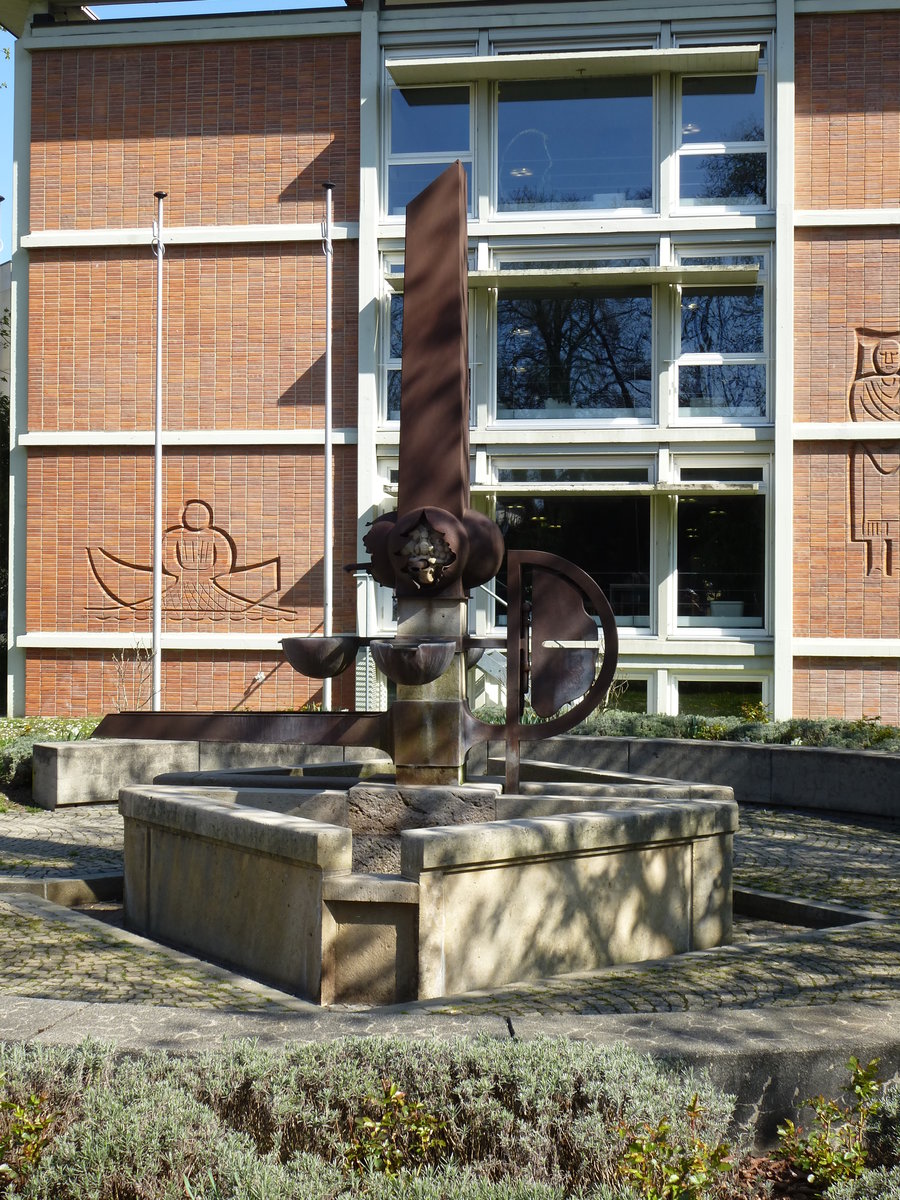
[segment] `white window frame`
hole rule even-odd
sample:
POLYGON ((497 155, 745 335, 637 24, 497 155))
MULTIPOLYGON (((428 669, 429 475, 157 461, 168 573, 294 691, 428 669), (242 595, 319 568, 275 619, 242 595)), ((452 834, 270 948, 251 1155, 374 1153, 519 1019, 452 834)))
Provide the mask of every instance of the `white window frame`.
MULTIPOLYGON (((772 42, 771 33, 764 33, 757 37, 740 34, 719 37, 712 35, 676 38, 677 47, 684 49, 713 44, 720 48, 736 42, 758 41, 761 49, 756 74, 763 78, 764 118, 764 136, 761 142, 716 142, 683 144, 681 126, 682 82, 685 77, 696 78, 698 73, 687 70, 673 77, 671 142, 675 165, 669 211, 676 216, 708 216, 770 213, 774 207, 774 141, 772 124, 774 115, 773 92, 773 73, 770 69, 772 42), (760 205, 698 204, 683 203, 681 199, 681 166, 683 158, 712 156, 739 153, 761 153, 765 154, 767 191, 765 202, 760 205)), ((749 72, 724 71, 712 73, 706 77, 732 78, 749 72)))
POLYGON ((473 83, 464 81, 456 84, 421 84, 400 86, 394 83, 387 73, 384 92, 383 154, 381 200, 381 219, 386 224, 405 223, 405 206, 401 212, 392 212, 389 184, 391 168, 402 166, 433 165, 447 167, 458 159, 468 168, 469 182, 467 212, 471 220, 478 201, 478 183, 476 175, 476 88, 473 83), (391 143, 391 119, 392 97, 395 91, 429 90, 457 88, 468 90, 469 98, 469 146, 466 152, 443 151, 437 152, 394 153, 391 143))
POLYGON ((673 505, 670 542, 672 559, 668 582, 669 586, 668 605, 671 624, 668 634, 679 638, 698 639, 738 638, 753 641, 771 639, 774 565, 770 557, 773 540, 773 507, 771 500, 772 458, 767 455, 756 455, 734 452, 729 454, 702 453, 673 455, 671 466, 675 483, 676 501, 682 496, 709 497, 715 494, 728 495, 758 495, 763 499, 765 510, 763 541, 764 548, 763 571, 763 624, 750 624, 756 618, 736 617, 729 621, 726 614, 719 620, 711 615, 707 617, 678 618, 678 524, 677 509, 673 505), (702 469, 727 475, 730 470, 760 469, 761 479, 758 483, 699 481, 688 483, 680 478, 684 468, 702 469))
POLYGON ((671 289, 673 307, 669 329, 671 341, 671 357, 669 374, 668 423, 674 426, 767 426, 773 423, 773 405, 774 365, 772 359, 774 309, 770 267, 773 256, 773 247, 770 241, 755 245, 747 241, 728 243, 719 242, 706 244, 678 242, 675 247, 677 262, 695 258, 747 258, 759 262, 760 268, 756 285, 763 290, 763 349, 758 352, 739 353, 697 352, 681 353, 681 310, 682 286, 671 289), (699 366, 725 366, 748 365, 762 366, 765 373, 766 410, 761 414, 739 410, 733 413, 715 412, 692 414, 679 407, 679 372, 682 367, 699 366))
MULTIPOLYGON (((660 340, 658 336, 659 304, 658 288, 654 285, 637 282, 635 286, 644 289, 649 287, 651 298, 651 380, 650 409, 647 415, 629 415, 623 410, 614 410, 618 415, 606 417, 595 415, 579 417, 549 415, 523 418, 498 416, 498 304, 501 288, 490 289, 491 297, 488 314, 490 399, 488 411, 488 428, 532 430, 654 426, 657 422, 658 405, 659 351, 660 340)), ((658 264, 658 240, 650 241, 645 238, 631 245, 606 246, 601 249, 579 245, 553 246, 542 240, 523 246, 496 248, 493 255, 494 265, 502 270, 504 264, 513 272, 517 263, 541 261, 561 262, 602 267, 608 263, 625 258, 646 258, 648 267, 658 264)), ((628 287, 616 286, 624 294, 628 287)))
POLYGON ((727 668, 717 663, 703 671, 686 669, 671 669, 669 676, 669 687, 671 702, 671 712, 678 715, 689 716, 694 714, 681 714, 680 709, 680 684, 687 682, 732 684, 738 687, 743 683, 761 685, 761 702, 767 709, 771 709, 771 699, 772 683, 770 674, 758 671, 727 668))
MULTIPOLYGON (((401 247, 384 251, 382 255, 382 295, 379 309, 378 356, 378 425, 380 430, 397 432, 399 428, 399 417, 389 417, 388 412, 389 389, 388 384, 391 373, 399 373, 401 369, 401 359, 392 357, 390 352, 391 324, 391 297, 402 293, 402 287, 396 289, 391 286, 392 273, 397 267, 398 282, 402 282, 402 271, 404 260, 404 251, 401 247)), ((473 393, 470 397, 470 426, 475 425, 476 409, 474 393, 476 378, 475 368, 481 364, 473 359, 477 300, 474 290, 469 288, 468 318, 470 389, 473 393)), ((473 251, 469 251, 470 270, 474 260, 473 251)))
POLYGON ((564 229, 567 222, 590 220, 651 220, 655 217, 708 216, 771 213, 773 205, 773 89, 771 65, 772 30, 737 32, 733 29, 678 36, 670 46, 660 46, 659 30, 637 37, 594 30, 581 40, 549 37, 538 54, 534 37, 497 41, 489 55, 456 54, 445 51, 410 57, 405 48, 393 47, 385 61, 383 140, 384 154, 383 221, 394 222, 403 218, 388 211, 387 167, 417 162, 451 162, 449 155, 393 155, 390 146, 390 99, 393 88, 464 86, 470 88, 470 147, 462 161, 471 163, 473 219, 484 197, 490 210, 479 214, 499 227, 515 228, 516 224, 543 221, 564 229), (499 82, 505 80, 522 82, 587 77, 646 76, 652 79, 652 195, 649 205, 614 208, 560 208, 499 211, 499 82), (682 77, 732 77, 755 73, 764 79, 764 137, 763 141, 683 145, 680 128, 682 77), (730 153, 764 153, 767 170, 766 204, 745 206, 681 204, 680 195, 680 158, 730 153), (480 177, 489 171, 489 181, 480 177))
MULTIPOLYGON (((656 627, 657 621, 657 575, 654 492, 659 458, 652 450, 645 449, 638 453, 616 454, 537 453, 530 455, 493 454, 487 467, 490 484, 474 486, 473 492, 485 495, 491 516, 495 513, 498 494, 520 494, 524 497, 571 497, 589 499, 620 496, 647 496, 649 505, 649 601, 647 622, 640 624, 616 623, 621 638, 648 637, 656 627), (647 472, 647 482, 590 480, 578 481, 499 481, 499 470, 555 469, 588 469, 604 470, 645 468, 647 472)), ((496 624, 496 607, 492 599, 487 605, 479 599, 484 608, 482 619, 484 626, 493 633, 504 629, 496 624)), ((478 596, 487 595, 480 590, 478 596)))
MULTIPOLYGON (((500 84, 495 82, 490 88, 491 143, 495 150, 491 157, 491 174, 490 205, 492 219, 499 224, 515 224, 535 220, 568 221, 601 218, 605 219, 651 217, 659 213, 660 193, 659 183, 661 154, 658 115, 661 88, 659 74, 649 73, 651 81, 651 195, 648 204, 623 206, 612 208, 583 206, 500 210, 500 136, 499 132, 500 84)), ((645 78, 648 73, 636 71, 635 76, 645 78)), ((519 82, 528 83, 527 78, 519 82)))

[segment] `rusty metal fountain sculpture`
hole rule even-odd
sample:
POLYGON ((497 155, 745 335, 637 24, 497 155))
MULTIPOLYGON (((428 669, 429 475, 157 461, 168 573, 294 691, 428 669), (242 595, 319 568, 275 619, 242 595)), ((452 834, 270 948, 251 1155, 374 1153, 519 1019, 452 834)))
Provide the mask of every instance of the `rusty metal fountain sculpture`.
MULTIPOLYGON (((505 547, 497 524, 470 507, 469 468, 468 277, 465 172, 456 162, 407 206, 404 333, 397 511, 377 518, 363 541, 372 558, 364 565, 378 582, 397 592, 398 636, 370 640, 375 665, 397 685, 397 699, 386 713, 258 714, 125 713, 107 716, 96 735, 217 740, 369 746, 384 750, 394 760, 398 784, 458 784, 463 778, 466 753, 474 744, 504 737, 507 745, 506 789, 518 787, 520 741, 557 735, 575 726, 600 704, 614 676, 618 645, 615 621, 607 599, 593 580, 574 564, 546 552, 512 551, 507 555, 508 614, 506 639, 476 638, 466 633, 468 590, 491 579, 501 567, 505 547), (466 669, 486 647, 507 648, 507 720, 504 728, 475 719, 465 700, 466 669), (546 722, 522 726, 525 698, 530 687, 532 708, 546 722), (586 600, 597 615, 603 635, 601 670, 597 624, 585 609, 586 600)), ((284 638, 285 656, 298 672, 313 678, 334 677, 350 667, 367 638, 347 636, 284 638)))
MULTIPOLYGON (((569 730, 598 705, 612 681, 618 649, 614 616, 601 590, 582 569, 550 553, 511 550, 506 556, 508 609, 506 641, 467 635, 467 592, 498 572, 505 552, 499 527, 469 504, 466 182, 457 162, 408 206, 398 509, 374 521, 365 539, 372 577, 397 593, 397 637, 369 640, 375 663, 398 687, 388 712, 280 714, 118 714, 105 718, 96 735, 376 747, 394 759, 395 779, 340 779, 294 771, 173 775, 119 794, 126 827, 126 917, 133 928, 213 955, 318 1002, 388 1002, 446 994, 717 944, 728 937, 731 920, 731 840, 737 813, 728 788, 656 787, 618 777, 543 786, 520 781, 520 744, 569 730), (486 646, 507 649, 507 720, 503 727, 478 721, 465 702, 466 667, 486 646), (466 754, 474 745, 506 740, 506 782, 465 780, 466 754), (541 724, 522 724, 528 692, 541 724)), ((354 663, 364 638, 348 636, 284 638, 284 652, 295 669, 315 679, 337 675, 354 663)))
MULTIPOLYGON (((528 726, 528 736, 549 736, 570 728, 600 703, 613 678, 617 655, 616 623, 605 597, 589 575, 555 555, 517 551, 508 555, 509 610, 506 640, 476 639, 466 635, 468 589, 490 580, 500 569, 505 549, 496 523, 470 507, 467 237, 465 172, 459 163, 452 165, 407 207, 404 333, 397 510, 376 520, 363 542, 372 557, 367 567, 379 584, 395 589, 398 609, 397 637, 372 641, 371 650, 378 668, 398 685, 386 748, 394 758, 398 781, 407 784, 452 783, 461 781, 467 748, 502 733, 508 745, 507 790, 516 790, 525 691, 530 681, 534 711, 550 718, 574 699, 581 703, 545 726, 528 726), (475 720, 465 701, 465 670, 484 647, 506 644, 508 667, 507 726, 503 731, 475 720), (586 598, 599 616, 604 636, 603 667, 596 679, 597 626, 585 609, 586 598), (532 599, 525 605, 524 572, 532 575, 532 599), (570 648, 560 642, 591 641, 594 647, 570 648)), ((361 639, 346 637, 323 644, 322 639, 285 638, 285 653, 297 670, 322 677, 354 662, 361 639)))

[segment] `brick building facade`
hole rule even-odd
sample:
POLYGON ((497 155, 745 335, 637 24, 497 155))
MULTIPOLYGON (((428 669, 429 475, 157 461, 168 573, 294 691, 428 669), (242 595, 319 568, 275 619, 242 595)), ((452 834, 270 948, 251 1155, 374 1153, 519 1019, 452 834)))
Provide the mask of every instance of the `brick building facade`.
MULTIPOLYGON (((165 708, 295 708, 319 694, 280 660, 279 637, 322 629, 324 323, 323 182, 335 184, 334 300, 335 564, 357 562, 367 521, 393 504, 399 407, 404 203, 450 161, 461 158, 469 175, 473 496, 519 546, 553 547, 593 571, 620 615, 621 671, 633 704, 664 712, 761 702, 777 714, 900 717, 900 7, 882 0, 763 0, 658 6, 602 0, 516 5, 364 2, 342 10, 96 22, 44 0, 22 21, 16 55, 10 712, 97 712, 146 703, 152 522, 155 263, 150 243, 156 189, 166 190, 165 304, 163 702, 165 708)), ((370 579, 336 570, 334 628, 371 634, 391 627, 390 600, 370 579)), ((335 684, 334 704, 375 707, 384 687, 364 660, 335 684)), ((502 598, 478 588, 470 603, 473 630, 502 626, 502 598)), ((489 673, 472 681, 477 695, 494 686, 489 673)))

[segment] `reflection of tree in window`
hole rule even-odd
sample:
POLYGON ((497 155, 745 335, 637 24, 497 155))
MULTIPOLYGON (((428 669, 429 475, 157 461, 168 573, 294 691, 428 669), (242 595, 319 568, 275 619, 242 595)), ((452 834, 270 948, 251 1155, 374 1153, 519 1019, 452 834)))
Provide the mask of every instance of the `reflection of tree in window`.
POLYGON ((684 77, 682 81, 682 140, 684 144, 694 144, 763 142, 765 134, 765 92, 763 76, 758 75, 684 77))
POLYGON ((767 166, 766 155, 762 153, 724 154, 683 159, 682 171, 683 182, 685 178, 685 165, 688 164, 688 187, 682 187, 683 196, 711 201, 726 202, 743 205, 765 205, 767 189, 767 166))
POLYGON ((400 418, 401 372, 399 367, 402 351, 403 296, 399 294, 391 294, 390 302, 389 359, 398 363, 397 367, 388 367, 387 416, 392 421, 400 418))
POLYGON ((682 365, 679 369, 679 409, 698 410, 694 415, 713 414, 764 417, 766 412, 766 368, 763 364, 749 364, 701 365, 682 365))
POLYGON ((765 204, 767 191, 767 155, 763 150, 750 151, 749 146, 763 144, 765 139, 765 83, 762 75, 741 75, 737 76, 687 77, 682 80, 682 146, 722 146, 714 153, 681 156, 681 200, 688 204, 725 204, 757 207, 765 204), (747 152, 736 152, 737 146, 748 147, 747 152))
POLYGON ((649 413, 651 393, 651 297, 648 289, 629 294, 590 295, 568 298, 503 295, 498 302, 498 415, 529 413, 540 415, 554 409, 564 409, 563 416, 589 415, 593 411, 649 413))
POLYGON ((682 318, 681 353, 736 353, 740 354, 761 353, 763 349, 763 288, 719 288, 700 291, 689 289, 683 290, 681 312, 682 318))

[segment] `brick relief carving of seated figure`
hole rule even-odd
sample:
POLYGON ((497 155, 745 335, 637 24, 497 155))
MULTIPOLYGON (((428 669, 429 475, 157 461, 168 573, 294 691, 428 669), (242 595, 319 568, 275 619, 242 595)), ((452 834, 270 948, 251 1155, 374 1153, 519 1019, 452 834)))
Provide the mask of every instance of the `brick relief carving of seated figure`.
MULTIPOLYGON (((296 612, 266 602, 280 590, 281 556, 246 566, 236 566, 236 545, 227 531, 215 525, 212 507, 204 501, 193 498, 183 505, 180 523, 165 530, 163 538, 162 587, 162 609, 174 621, 218 620, 240 615, 260 619, 295 619, 296 612)), ((132 563, 101 547, 88 547, 87 554, 92 577, 104 595, 104 602, 88 604, 88 609, 101 617, 111 616, 125 608, 139 613, 148 611, 152 602, 152 564, 132 563)))
MULTIPOLYGON (((900 443, 887 441, 857 444, 850 454, 850 484, 851 540, 867 543, 866 574, 894 575, 894 546, 900 534, 900 443)), ((900 417, 900 334, 880 335, 857 330, 858 352, 857 371, 849 396, 851 418, 855 421, 897 421, 900 417)))

